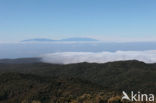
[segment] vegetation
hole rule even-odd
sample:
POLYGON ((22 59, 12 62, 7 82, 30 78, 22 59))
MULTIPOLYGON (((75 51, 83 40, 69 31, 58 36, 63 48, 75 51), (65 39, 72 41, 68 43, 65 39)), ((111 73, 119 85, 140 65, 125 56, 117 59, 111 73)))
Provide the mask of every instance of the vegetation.
POLYGON ((143 93, 152 93, 156 94, 156 64, 146 64, 142 62, 136 61, 121 61, 117 62, 112 62, 103 64, 89 63, 81 63, 77 64, 61 65, 41 63, 1 63, 0 66, 0 103, 108 103, 117 103, 121 102, 121 94, 123 90, 128 92, 133 91, 140 91, 143 93))

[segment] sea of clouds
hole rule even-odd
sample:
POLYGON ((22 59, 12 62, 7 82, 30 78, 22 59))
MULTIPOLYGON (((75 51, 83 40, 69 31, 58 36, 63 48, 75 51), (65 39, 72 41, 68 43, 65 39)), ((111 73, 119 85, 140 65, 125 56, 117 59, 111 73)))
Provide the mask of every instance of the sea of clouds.
POLYGON ((96 63, 103 63, 115 61, 133 60, 136 60, 141 61, 147 63, 156 63, 156 50, 149 50, 147 51, 124 51, 108 52, 62 52, 52 53, 46 54, 41 56, 43 62, 50 63, 61 64, 82 63, 80 62, 96 63))

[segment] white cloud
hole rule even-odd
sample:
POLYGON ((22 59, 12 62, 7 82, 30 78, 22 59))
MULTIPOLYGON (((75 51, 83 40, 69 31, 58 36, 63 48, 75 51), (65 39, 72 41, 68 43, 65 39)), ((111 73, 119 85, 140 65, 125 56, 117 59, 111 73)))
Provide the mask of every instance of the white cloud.
POLYGON ((146 63, 156 63, 156 50, 151 50, 149 51, 124 51, 108 52, 64 52, 52 53, 46 54, 41 56, 43 61, 43 62, 50 63, 52 63, 67 64, 74 63, 86 62, 93 63, 104 63, 114 61, 132 60, 137 60, 142 61, 146 63))

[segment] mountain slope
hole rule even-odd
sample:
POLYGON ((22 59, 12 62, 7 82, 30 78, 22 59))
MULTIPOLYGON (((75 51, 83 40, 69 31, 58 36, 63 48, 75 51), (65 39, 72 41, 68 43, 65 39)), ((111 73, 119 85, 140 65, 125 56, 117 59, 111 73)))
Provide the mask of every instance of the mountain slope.
POLYGON ((7 64, 15 64, 28 63, 40 63, 41 62, 40 58, 18 58, 16 59, 0 59, 0 63, 7 64))
POLYGON ((83 42, 87 41, 85 42, 92 41, 98 41, 96 39, 88 38, 76 37, 74 38, 69 38, 57 40, 47 39, 43 38, 39 38, 29 39, 21 41, 22 42, 47 42, 60 41, 67 41, 65 42, 76 41, 74 42, 85 41, 83 42))
POLYGON ((11 73, 4 73, 0 75, 0 89, 1 87, 0 94, 0 103, 72 103, 74 102, 79 103, 83 101, 88 101, 87 98, 80 97, 86 94, 91 96, 93 92, 95 95, 96 91, 100 91, 100 87, 94 85, 94 84, 84 81, 76 79, 54 78, 52 78, 39 76, 27 74, 11 73))
POLYGON ((24 40, 21 42, 49 42, 54 41, 56 40, 42 38, 36 38, 34 39, 30 39, 24 40))
POLYGON ((59 41, 98 41, 95 39, 90 38, 86 38, 76 37, 78 38, 72 38, 62 39, 59 41))
POLYGON ((139 91, 143 91, 147 93, 156 93, 156 68, 156 64, 146 64, 142 62, 136 61, 121 61, 117 62, 112 62, 103 64, 89 63, 81 63, 77 64, 61 65, 52 64, 40 63, 20 64, 0 64, 0 71, 3 72, 13 72, 26 73, 44 76, 58 77, 73 78, 77 78, 92 82, 93 83, 103 86, 105 90, 109 91, 113 91, 120 92, 123 90, 132 91, 130 90, 139 91))

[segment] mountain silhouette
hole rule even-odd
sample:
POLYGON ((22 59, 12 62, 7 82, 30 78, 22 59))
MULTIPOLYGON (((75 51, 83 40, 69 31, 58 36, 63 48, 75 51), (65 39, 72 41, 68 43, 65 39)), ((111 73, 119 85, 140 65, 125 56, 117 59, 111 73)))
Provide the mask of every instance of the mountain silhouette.
POLYGON ((67 38, 58 40, 48 39, 44 38, 40 38, 28 39, 20 41, 22 42, 47 42, 60 41, 68 41, 66 42, 70 41, 68 42, 72 41, 76 41, 78 42, 81 41, 85 41, 83 42, 87 41, 85 42, 92 41, 98 41, 98 40, 90 38, 74 37, 76 38, 67 38))

